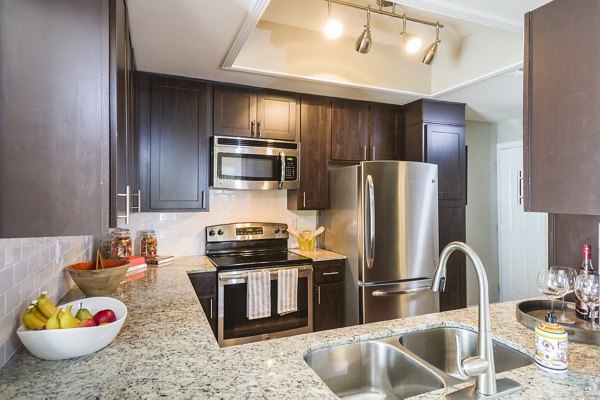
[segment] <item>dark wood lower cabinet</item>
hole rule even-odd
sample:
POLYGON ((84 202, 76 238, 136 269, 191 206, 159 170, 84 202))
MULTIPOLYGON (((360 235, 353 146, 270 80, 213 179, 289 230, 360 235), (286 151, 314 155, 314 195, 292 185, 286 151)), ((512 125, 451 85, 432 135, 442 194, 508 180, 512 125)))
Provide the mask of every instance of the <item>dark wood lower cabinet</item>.
POLYGON ((314 287, 313 310, 313 329, 315 332, 329 329, 339 328, 344 326, 345 301, 344 298, 344 272, 345 264, 344 260, 318 262, 314 263, 314 287))
POLYGON ((205 314, 207 319, 216 338, 217 336, 217 277, 216 272, 202 272, 198 273, 193 273, 187 274, 190 280, 205 314))
MULTIPOLYGON (((454 252, 450 257, 447 264, 446 285, 445 290, 440 293, 440 310, 445 311, 462 308, 466 307, 466 259, 464 254, 460 252, 454 252)), ((444 247, 451 242, 456 241, 465 241, 465 206, 459 202, 440 201, 438 210, 439 226, 439 248, 441 252, 444 247)))

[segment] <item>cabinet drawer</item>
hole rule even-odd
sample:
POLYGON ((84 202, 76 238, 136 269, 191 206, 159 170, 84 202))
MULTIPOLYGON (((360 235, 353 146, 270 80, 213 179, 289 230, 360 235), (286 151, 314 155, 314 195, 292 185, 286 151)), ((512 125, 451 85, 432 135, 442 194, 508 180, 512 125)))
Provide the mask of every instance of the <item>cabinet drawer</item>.
POLYGON ((321 284, 338 282, 343 281, 344 277, 345 261, 342 260, 334 262, 314 263, 314 284, 321 284))

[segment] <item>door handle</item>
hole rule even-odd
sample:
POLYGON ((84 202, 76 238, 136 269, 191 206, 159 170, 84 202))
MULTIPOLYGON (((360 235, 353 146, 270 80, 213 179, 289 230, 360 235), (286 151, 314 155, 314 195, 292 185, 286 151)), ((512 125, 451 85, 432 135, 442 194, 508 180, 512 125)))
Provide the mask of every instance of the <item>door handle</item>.
POLYGON ((337 275, 340 273, 337 271, 333 271, 335 272, 323 272, 322 275, 324 276, 333 275, 337 275))
POLYGON ((302 207, 305 208, 306 206, 306 192, 303 192, 302 199, 302 207))
POLYGON ((261 121, 257 121, 257 137, 260 137, 261 133, 261 121))
POLYGON ((524 183, 523 173, 520 169, 517 173, 517 204, 522 206, 524 197, 523 192, 523 181, 524 183))
POLYGON ((361 146, 362 154, 362 160, 366 160, 368 159, 367 156, 367 146, 361 146))
POLYGON ((253 137, 255 132, 255 121, 251 121, 251 130, 250 128, 251 137, 253 137))
POLYGON ((141 212, 141 191, 142 190, 138 189, 137 193, 131 194, 131 196, 137 196, 137 206, 131 206, 131 209, 135 209, 137 212, 141 212))
POLYGON ((126 190, 124 194, 122 193, 117 193, 117 197, 125 197, 125 214, 123 215, 117 215, 117 219, 121 218, 125 219, 125 225, 129 225, 130 213, 130 199, 131 195, 130 190, 130 186, 126 186, 126 190))
POLYGON ((366 179, 366 185, 367 203, 369 207, 367 219, 368 223, 364 225, 368 226, 368 231, 363 228, 365 245, 365 255, 368 269, 373 268, 374 260, 375 236, 375 210, 374 187, 372 176, 368 175, 366 179))
POLYGON ((372 146, 371 149, 371 155, 370 159, 373 160, 375 160, 375 146, 372 146))
POLYGON ((374 291, 372 294, 373 296, 378 297, 391 296, 398 295, 411 294, 423 292, 431 290, 431 286, 422 286, 414 288, 400 290, 382 291, 383 290, 374 291))
POLYGON ((210 298, 210 319, 212 322, 213 318, 213 298, 210 298))
POLYGON ((278 189, 282 189, 285 179, 286 162, 285 161, 285 153, 282 151, 280 151, 279 154, 281 164, 280 179, 278 186, 278 189))
POLYGON ((207 207, 205 207, 206 201, 206 195, 204 189, 201 193, 201 208, 203 209, 207 207))
POLYGON ((319 286, 317 286, 317 304, 320 305, 321 303, 321 287, 319 286))

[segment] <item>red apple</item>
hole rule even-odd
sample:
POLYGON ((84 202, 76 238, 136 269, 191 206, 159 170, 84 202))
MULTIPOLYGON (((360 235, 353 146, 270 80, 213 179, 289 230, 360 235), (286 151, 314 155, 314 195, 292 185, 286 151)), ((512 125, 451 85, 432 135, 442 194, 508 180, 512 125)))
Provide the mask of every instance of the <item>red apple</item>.
POLYGON ((97 326, 97 324, 93 318, 87 318, 83 320, 82 320, 78 327, 92 327, 97 326))
POLYGON ((111 323, 117 320, 114 312, 109 309, 105 309, 107 310, 102 310, 97 312, 93 317, 93 318, 96 323, 96 324, 100 325, 104 323, 111 323))

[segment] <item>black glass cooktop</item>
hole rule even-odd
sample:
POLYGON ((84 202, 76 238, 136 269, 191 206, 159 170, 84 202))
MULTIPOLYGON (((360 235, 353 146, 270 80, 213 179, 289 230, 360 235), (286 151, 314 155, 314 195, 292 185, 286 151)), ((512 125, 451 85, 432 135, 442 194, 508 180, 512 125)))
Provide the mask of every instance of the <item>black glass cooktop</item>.
POLYGON ((271 251, 267 252, 259 252, 235 254, 228 254, 210 255, 209 257, 219 270, 234 269, 245 269, 297 265, 308 264, 312 263, 312 259, 287 251, 271 251))

